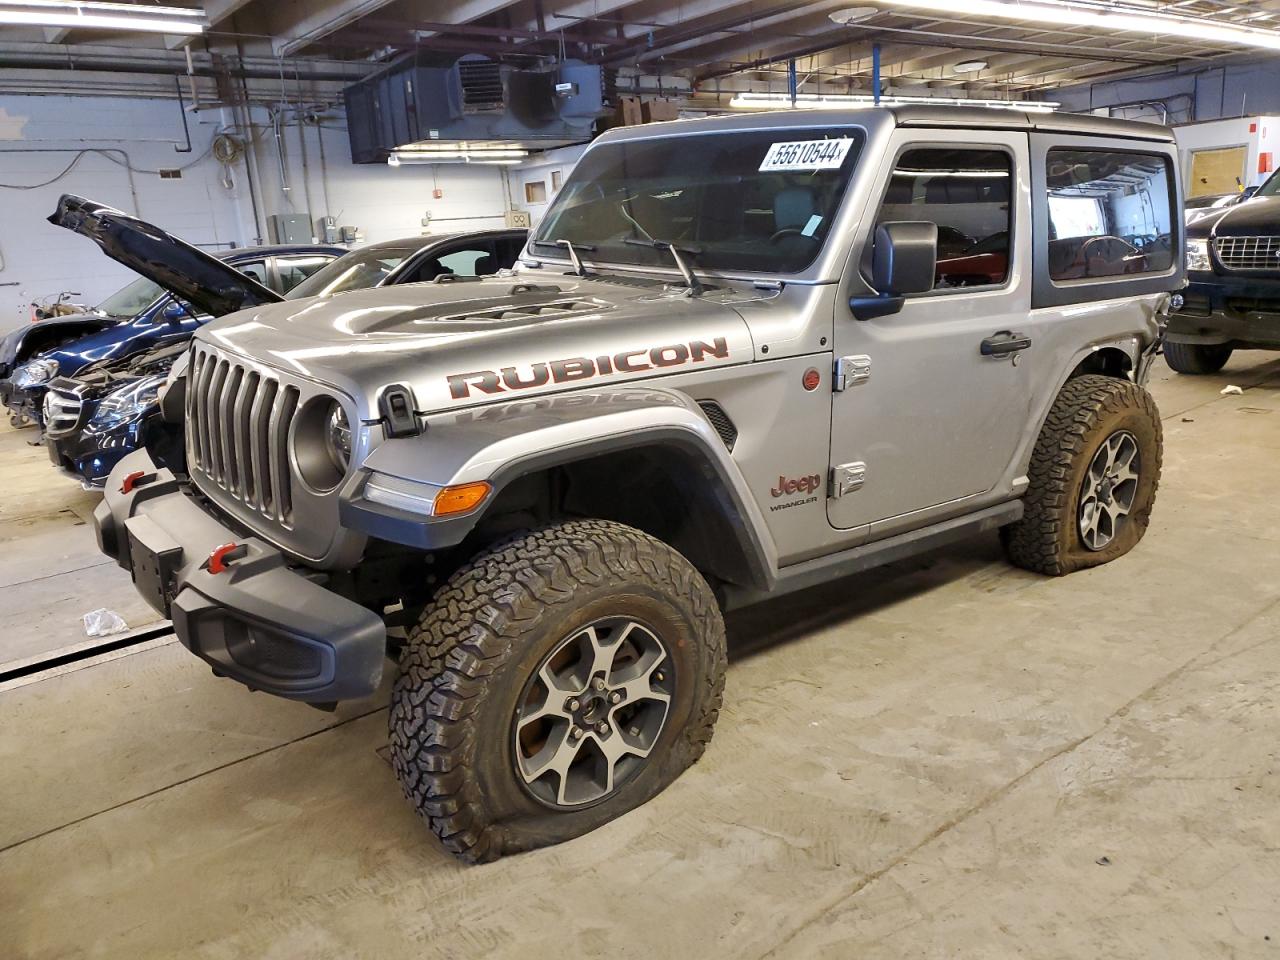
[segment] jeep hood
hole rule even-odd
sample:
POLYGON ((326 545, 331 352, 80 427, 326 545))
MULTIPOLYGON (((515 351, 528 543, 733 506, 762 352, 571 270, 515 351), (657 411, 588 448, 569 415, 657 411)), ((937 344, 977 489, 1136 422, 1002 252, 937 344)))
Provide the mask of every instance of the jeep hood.
POLYGON ((273 366, 285 373, 327 383, 356 399, 362 419, 377 419, 377 398, 384 386, 400 383, 412 387, 419 412, 423 413, 696 370, 715 365, 750 362, 755 352, 745 321, 729 303, 762 297, 759 291, 718 288, 698 298, 647 280, 610 280, 557 275, 526 283, 526 274, 473 281, 403 285, 351 292, 340 297, 281 302, 217 320, 198 331, 196 340, 273 366))
POLYGON ((221 316, 241 309, 282 300, 281 296, 229 265, 151 224, 112 208, 75 195, 63 195, 49 222, 94 240, 106 255, 212 316, 221 316))

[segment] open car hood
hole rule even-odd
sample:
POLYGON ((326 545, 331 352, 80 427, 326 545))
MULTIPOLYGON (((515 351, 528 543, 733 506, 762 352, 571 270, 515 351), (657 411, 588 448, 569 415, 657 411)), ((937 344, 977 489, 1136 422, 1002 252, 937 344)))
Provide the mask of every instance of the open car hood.
POLYGON ((54 214, 48 218, 50 222, 93 240, 108 256, 212 316, 221 316, 241 309, 282 301, 282 297, 233 267, 154 226, 111 207, 74 195, 63 195, 54 214))

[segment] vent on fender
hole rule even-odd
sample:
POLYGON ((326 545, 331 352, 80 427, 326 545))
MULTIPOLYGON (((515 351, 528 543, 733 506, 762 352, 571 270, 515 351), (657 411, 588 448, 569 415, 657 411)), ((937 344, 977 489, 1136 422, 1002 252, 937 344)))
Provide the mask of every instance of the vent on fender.
POLYGON ((737 428, 724 410, 715 400, 702 400, 697 403, 724 443, 727 449, 732 453, 738 434, 737 428))

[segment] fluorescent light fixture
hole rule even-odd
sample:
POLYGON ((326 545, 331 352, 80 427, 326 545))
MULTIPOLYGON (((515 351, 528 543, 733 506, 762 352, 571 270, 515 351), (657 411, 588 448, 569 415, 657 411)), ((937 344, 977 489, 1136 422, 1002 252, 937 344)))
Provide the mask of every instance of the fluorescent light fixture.
POLYGON ((529 155, 527 150, 512 148, 469 148, 465 149, 453 148, 430 149, 410 148, 401 148, 393 151, 401 160, 412 159, 462 159, 466 158, 487 159, 523 159, 529 155))
POLYGON ((988 62, 984 60, 971 60, 957 63, 952 68, 955 73, 963 74, 980 72, 988 67, 988 62))
POLYGON ((100 29, 194 35, 202 33, 206 27, 203 10, 188 8, 93 1, 79 2, 72 0, 13 0, 0 3, 0 25, 11 25, 79 29, 100 29))
POLYGON ((415 145, 403 147, 392 152, 387 161, 390 166, 399 166, 404 164, 460 163, 491 165, 517 165, 530 154, 528 150, 506 147, 463 147, 443 145, 436 147, 415 145))
POLYGON ((1280 32, 1236 25, 1206 18, 1181 15, 1161 10, 1130 5, 1125 6, 1080 0, 1027 0, 887 0, 878 0, 885 6, 926 10, 960 16, 1033 22, 1038 25, 1050 24, 1088 28, 1105 31, 1135 32, 1153 36, 1175 36, 1194 41, 1233 44, 1280 51, 1280 32))
MULTIPOLYGON (((878 106, 896 106, 912 104, 997 108, 1038 113, 1052 112, 1060 106, 1059 102, 892 95, 881 95, 878 106)), ((794 99, 794 108, 842 109, 876 106, 875 98, 869 94, 844 95, 798 94, 794 99)), ((729 105, 740 109, 768 109, 791 108, 793 104, 790 94, 781 92, 765 93, 744 92, 734 96, 729 105)))

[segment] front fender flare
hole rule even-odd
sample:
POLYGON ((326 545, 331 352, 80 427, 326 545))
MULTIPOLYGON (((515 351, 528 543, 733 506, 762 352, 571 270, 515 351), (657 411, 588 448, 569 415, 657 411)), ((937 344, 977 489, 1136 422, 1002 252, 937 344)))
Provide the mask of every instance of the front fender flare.
POLYGON ((659 388, 622 386, 501 404, 428 418, 423 435, 383 441, 343 487, 339 512, 344 525, 380 539, 426 550, 447 549, 465 540, 503 489, 524 475, 617 451, 658 446, 676 449, 695 463, 713 495, 718 509, 726 511, 751 584, 767 590, 777 578, 776 549, 759 509, 730 453, 694 401, 680 392, 659 388), (455 517, 433 518, 373 502, 362 496, 367 483, 376 474, 435 488, 483 480, 495 488, 483 504, 471 513, 455 517))

